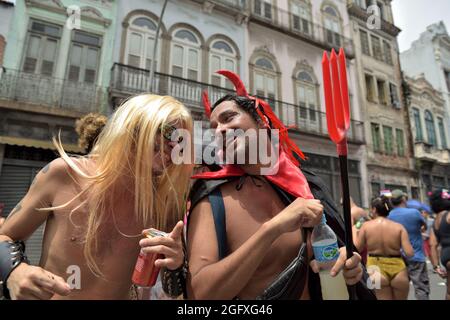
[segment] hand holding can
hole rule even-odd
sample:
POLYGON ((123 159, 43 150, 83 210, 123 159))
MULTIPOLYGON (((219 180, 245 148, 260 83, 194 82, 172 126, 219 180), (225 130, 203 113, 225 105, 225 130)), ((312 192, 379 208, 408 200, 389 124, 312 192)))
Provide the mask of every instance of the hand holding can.
POLYGON ((141 239, 139 243, 144 253, 154 253, 163 255, 163 259, 157 259, 155 263, 156 266, 162 268, 166 268, 170 270, 175 270, 181 267, 184 263, 184 257, 183 234, 184 225, 183 221, 179 221, 167 236, 159 236, 141 239))
MULTIPOLYGON (((135 285, 143 287, 153 287, 155 284, 159 274, 160 268, 155 265, 155 261, 164 257, 163 254, 155 253, 147 253, 141 249, 136 263, 134 272, 132 277, 132 281, 135 285)), ((143 233, 146 238, 162 237, 166 237, 169 235, 167 233, 154 229, 143 230, 145 231, 143 233)))

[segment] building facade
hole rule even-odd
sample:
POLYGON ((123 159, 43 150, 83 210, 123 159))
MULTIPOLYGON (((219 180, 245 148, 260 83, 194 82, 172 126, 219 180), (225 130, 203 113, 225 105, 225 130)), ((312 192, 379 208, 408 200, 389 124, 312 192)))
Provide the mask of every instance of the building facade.
POLYGON ((415 164, 420 181, 419 198, 424 202, 427 198, 427 193, 438 188, 449 188, 450 184, 450 151, 447 136, 447 132, 450 127, 445 117, 445 101, 441 93, 433 88, 431 84, 426 80, 424 75, 422 74, 417 77, 413 78, 406 77, 408 89, 408 95, 409 113, 413 136, 414 146, 415 164))
POLYGON ((149 91, 163 95, 170 95, 180 100, 188 106, 196 119, 204 119, 201 97, 203 90, 207 90, 212 101, 232 90, 232 85, 213 71, 221 69, 229 69, 241 75, 245 74, 245 32, 247 15, 245 11, 245 2, 234 0, 210 0, 187 1, 177 0, 168 2, 162 22, 160 18, 164 1, 147 0, 119 1, 116 34, 116 41, 114 49, 114 62, 110 87, 110 97, 112 109, 116 108, 129 95, 149 91), (153 66, 155 73, 151 81, 151 68, 157 27, 160 22, 160 28, 156 56, 153 66))
MULTIPOLYGON (((441 93, 445 103, 447 123, 449 123, 450 117, 450 37, 445 25, 442 21, 428 26, 426 31, 423 32, 417 40, 412 43, 411 48, 401 53, 401 58, 402 68, 405 74, 410 77, 416 77, 423 74, 426 80, 430 83, 433 88, 441 93)), ((448 125, 446 131, 446 137, 449 138, 450 128, 448 125)))
MULTIPOLYGON (((15 7, 15 1, 9 0, 0 0, 0 68, 3 66, 4 54, 6 47, 7 41, 6 43, 6 38, 9 32, 11 21, 15 7)), ((0 73, 2 72, 0 69, 0 73)))
MULTIPOLYGON (((82 151, 77 145, 77 135, 74 129, 76 119, 91 111, 106 111, 108 103, 107 86, 109 84, 114 40, 116 1, 88 0, 17 0, 6 39, 7 43, 3 61, 3 71, 0 75, 0 201, 5 203, 5 213, 9 213, 26 193, 36 173, 47 163, 57 157, 51 138, 60 135, 65 151, 77 153, 82 151)), ((32 263, 37 263, 40 255, 40 240, 42 236, 43 225, 27 242, 32 263)))
POLYGON ((439 188, 450 188, 450 170, 449 166, 450 138, 450 37, 444 23, 440 22, 431 25, 423 32, 417 40, 412 43, 411 48, 401 53, 401 61, 404 72, 408 77, 408 83, 410 87, 410 112, 411 122, 413 126, 414 140, 416 152, 416 165, 420 172, 420 177, 422 185, 422 198, 429 191, 439 188))
POLYGON ((360 97, 360 104, 364 115, 365 133, 367 140, 367 166, 370 191, 370 197, 378 196, 383 189, 402 189, 413 197, 417 196, 419 182, 414 169, 413 152, 411 145, 409 119, 402 96, 402 78, 399 59, 397 37, 400 31, 394 24, 390 0, 375 1, 371 0, 348 0, 348 11, 350 16, 352 36, 355 42, 355 51, 358 74, 358 90, 362 93, 360 97), (370 15, 367 9, 372 5, 376 5, 379 9, 379 29, 368 24, 370 15))
POLYGON ((347 58, 349 89, 351 97, 351 129, 349 133, 350 194, 359 205, 367 206, 367 178, 364 161, 365 142, 358 95, 353 42, 350 38, 349 20, 345 1, 307 0, 254 0, 249 2, 248 43, 247 49, 248 61, 248 87, 251 93, 268 99, 281 120, 287 125, 292 125, 296 128, 290 131, 291 136, 300 148, 307 154, 308 160, 302 164, 304 168, 311 168, 322 178, 329 187, 334 199, 339 202, 341 195, 338 160, 336 156, 336 148, 328 136, 322 81, 322 68, 321 63, 324 51, 344 47, 347 58))

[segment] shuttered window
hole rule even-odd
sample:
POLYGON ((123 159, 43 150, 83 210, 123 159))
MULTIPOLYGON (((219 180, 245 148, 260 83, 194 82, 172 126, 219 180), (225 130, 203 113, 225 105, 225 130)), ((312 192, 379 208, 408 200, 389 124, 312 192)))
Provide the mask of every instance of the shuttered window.
POLYGON ((38 21, 32 20, 28 32, 27 42, 25 46, 23 63, 22 70, 25 72, 52 76, 54 72, 56 63, 58 46, 61 34, 61 27, 59 26, 38 21))

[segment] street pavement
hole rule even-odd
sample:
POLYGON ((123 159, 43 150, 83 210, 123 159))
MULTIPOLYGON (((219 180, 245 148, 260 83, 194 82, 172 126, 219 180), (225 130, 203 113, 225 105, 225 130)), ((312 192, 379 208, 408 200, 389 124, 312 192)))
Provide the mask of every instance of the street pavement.
MULTIPOLYGON (((430 300, 445 300, 446 294, 446 280, 442 278, 432 271, 432 265, 428 260, 427 262, 427 266, 430 282, 430 300)), ((412 282, 410 282, 410 289, 408 297, 408 300, 416 300, 414 293, 414 288, 412 284, 412 282)))

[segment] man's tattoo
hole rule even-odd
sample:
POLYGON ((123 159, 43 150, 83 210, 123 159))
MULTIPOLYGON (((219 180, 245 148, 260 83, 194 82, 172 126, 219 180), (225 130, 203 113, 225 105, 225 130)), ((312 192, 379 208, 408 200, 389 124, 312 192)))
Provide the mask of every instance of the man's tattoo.
POLYGON ((50 163, 46 165, 42 170, 42 171, 44 174, 47 173, 50 167, 50 163))

